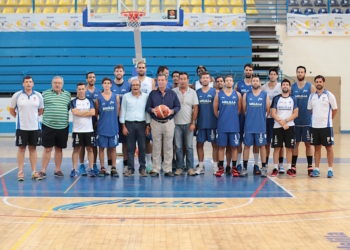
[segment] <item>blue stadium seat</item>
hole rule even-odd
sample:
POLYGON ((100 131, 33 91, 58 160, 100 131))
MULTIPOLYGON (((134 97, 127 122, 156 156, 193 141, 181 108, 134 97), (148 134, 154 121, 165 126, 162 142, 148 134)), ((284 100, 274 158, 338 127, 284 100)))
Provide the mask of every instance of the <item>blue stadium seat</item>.
POLYGON ((335 7, 336 7, 340 6, 339 2, 336 0, 330 0, 330 6, 335 7))
POLYGON ((343 14, 343 13, 342 9, 338 8, 334 8, 332 11, 332 13, 339 14, 343 14))
POLYGON ((326 6, 326 4, 324 0, 315 0, 315 4, 313 5, 318 6, 326 6))
POLYGON ((349 5, 349 1, 347 0, 342 0, 341 2, 341 6, 344 7, 348 7, 349 5))
POLYGON ((307 8, 304 10, 304 14, 307 15, 311 15, 316 14, 316 12, 314 8, 307 8))
POLYGON ((318 10, 318 14, 328 14, 328 10, 325 8, 321 8, 318 10))
POLYGON ((297 0, 289 0, 289 4, 287 5, 292 6, 299 6, 299 4, 297 0))
POLYGON ((292 8, 290 12, 290 13, 295 14, 303 14, 300 8, 292 8))
POLYGON ((310 1, 312 0, 302 0, 301 2, 301 6, 313 6, 312 2, 310 1))
POLYGON ((350 14, 350 9, 346 9, 346 14, 350 14))

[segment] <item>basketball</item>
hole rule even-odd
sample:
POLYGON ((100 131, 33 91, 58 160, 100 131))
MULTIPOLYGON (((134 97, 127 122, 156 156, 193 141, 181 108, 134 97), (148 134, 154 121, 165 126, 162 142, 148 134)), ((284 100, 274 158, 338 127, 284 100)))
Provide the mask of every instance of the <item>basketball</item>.
POLYGON ((165 118, 169 116, 169 110, 167 106, 163 105, 160 105, 156 107, 157 111, 157 117, 160 118, 165 118))

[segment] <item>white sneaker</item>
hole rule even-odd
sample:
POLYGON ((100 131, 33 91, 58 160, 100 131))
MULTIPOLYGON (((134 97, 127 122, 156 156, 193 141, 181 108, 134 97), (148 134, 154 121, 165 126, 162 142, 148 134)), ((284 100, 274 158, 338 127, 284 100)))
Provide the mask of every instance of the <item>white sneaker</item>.
POLYGON ((126 174, 124 173, 128 172, 128 166, 126 166, 128 165, 124 166, 123 170, 123 174, 126 174))
POLYGON ((205 169, 204 165, 201 169, 198 165, 198 168, 197 166, 195 170, 196 174, 200 175, 201 174, 205 174, 205 169))
POLYGON ((213 175, 216 175, 217 171, 219 170, 218 166, 213 166, 213 175))

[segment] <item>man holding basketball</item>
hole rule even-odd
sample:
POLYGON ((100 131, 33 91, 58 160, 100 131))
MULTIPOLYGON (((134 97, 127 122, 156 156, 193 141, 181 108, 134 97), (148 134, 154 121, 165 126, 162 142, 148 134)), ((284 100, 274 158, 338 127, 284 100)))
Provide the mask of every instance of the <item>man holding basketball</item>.
POLYGON ((175 125, 173 117, 180 109, 180 103, 175 92, 166 88, 167 84, 167 75, 163 74, 157 75, 158 89, 151 91, 148 98, 146 106, 146 111, 150 114, 152 119, 151 122, 152 138, 153 142, 152 147, 153 169, 150 174, 153 178, 158 176, 161 168, 161 158, 162 142, 163 140, 164 162, 164 168, 165 176, 173 177, 172 169, 173 149, 173 141, 175 125))

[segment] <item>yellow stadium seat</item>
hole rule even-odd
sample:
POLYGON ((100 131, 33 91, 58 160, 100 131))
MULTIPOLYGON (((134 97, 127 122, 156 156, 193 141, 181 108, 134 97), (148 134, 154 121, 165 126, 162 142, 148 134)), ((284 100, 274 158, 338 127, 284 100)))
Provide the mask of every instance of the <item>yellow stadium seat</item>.
POLYGON ((3 9, 2 13, 5 14, 13 14, 14 13, 14 9, 11 7, 7 7, 3 9))
POLYGON ((110 11, 110 13, 118 13, 117 7, 112 7, 110 11))
POLYGON ((57 6, 58 3, 57 0, 47 0, 45 4, 47 6, 57 6))
POLYGON ((151 5, 155 5, 159 6, 160 4, 160 0, 151 0, 151 5))
POLYGON ((258 13, 258 11, 254 8, 249 8, 246 10, 246 14, 253 15, 257 15, 258 13))
POLYGON ((31 0, 20 0, 18 5, 21 6, 32 6, 31 0))
POLYGON ((246 0, 246 4, 249 5, 255 5, 255 1, 253 0, 246 0))
POLYGON ((216 4, 215 0, 205 0, 204 3, 205 6, 216 6, 216 4))
POLYGON ((100 14, 105 13, 109 13, 109 9, 106 7, 100 7, 97 9, 97 13, 100 14))
POLYGON ((219 13, 222 14, 230 14, 231 12, 229 8, 227 7, 222 7, 219 9, 219 13))
POLYGON ((43 6, 44 4, 44 0, 35 0, 35 6, 43 6))
POLYGON ((28 13, 28 12, 27 8, 23 7, 19 7, 18 9, 17 7, 16 14, 19 14, 28 13))
POLYGON ((98 5, 101 6, 109 6, 110 5, 110 1, 108 0, 98 0, 98 5))
POLYGON ((173 10, 177 8, 174 6, 170 7, 168 7, 164 9, 163 8, 163 12, 167 13, 169 9, 170 10, 173 10))
POLYGON ((133 6, 133 0, 125 0, 124 4, 127 6, 133 6))
POLYGON ((152 7, 151 12, 152 13, 160 13, 160 11, 159 7, 152 7))
POLYGON ((145 0, 138 0, 138 5, 141 6, 145 6, 147 3, 147 1, 145 0))
POLYGON ((192 9, 192 13, 202 13, 202 8, 200 7, 195 7, 192 9))
MULTIPOLYGON (((41 8, 36 7, 34 13, 42 13, 41 8)), ((33 13, 33 9, 31 7, 29 13, 33 13)))
POLYGON ((164 5, 167 6, 175 6, 177 4, 176 1, 177 0, 164 0, 164 5))
POLYGON ((79 7, 77 8, 77 12, 75 12, 75 7, 73 7, 70 9, 70 13, 82 13, 82 9, 79 7))
POLYGON ((190 5, 190 1, 188 0, 180 0, 180 5, 183 6, 190 5))
POLYGON ((191 0, 191 5, 196 6, 201 6, 202 4, 202 0, 191 0))
POLYGON ((205 9, 205 13, 217 13, 217 9, 213 7, 208 7, 205 9))
POLYGON ((61 6, 70 6, 71 4, 70 5, 70 0, 59 0, 59 1, 58 5, 61 6))
POLYGON ((69 13, 68 8, 66 7, 61 7, 57 8, 57 9, 56 13, 61 14, 69 13))
POLYGON ((235 7, 237 8, 233 8, 232 13, 235 14, 239 14, 244 13, 244 12, 243 8, 241 8, 235 7))
POLYGON ((11 6, 17 6, 18 4, 17 0, 7 0, 7 1, 6 5, 11 6))
POLYGON ((242 0, 231 0, 231 5, 234 6, 243 6, 243 4, 242 0))
POLYGON ((190 9, 187 7, 180 7, 183 9, 184 13, 190 13, 190 9))
MULTIPOLYGON (((77 0, 77 5, 80 6, 84 6, 85 4, 84 5, 84 0, 77 0)), ((71 5, 71 6, 75 6, 75 0, 72 0, 71 5)))
POLYGON ((218 0, 217 3, 218 6, 228 6, 229 5, 229 1, 227 0, 218 0))
POLYGON ((5 4, 5 0, 0 0, 0 6, 4 6, 5 4))
MULTIPOLYGON (((97 5, 97 4, 96 0, 90 0, 90 5, 92 6, 93 5, 97 5)), ((86 7, 88 5, 88 1, 86 0, 85 3, 86 7)))
POLYGON ((52 7, 45 7, 43 11, 43 13, 55 13, 55 9, 52 7))

